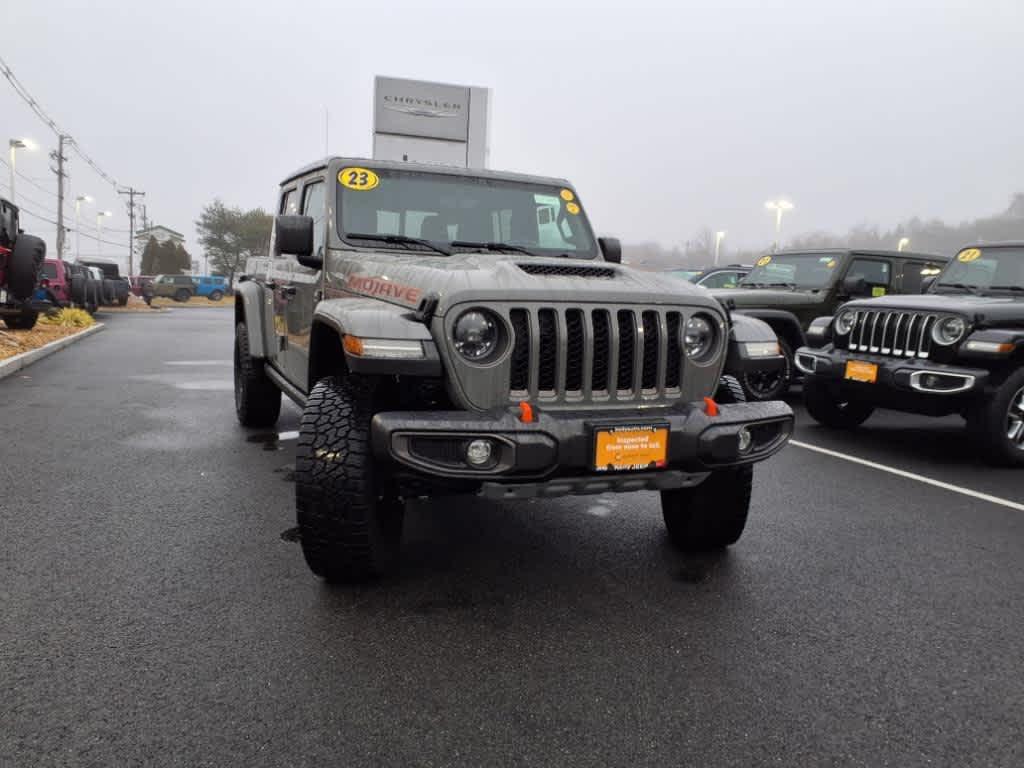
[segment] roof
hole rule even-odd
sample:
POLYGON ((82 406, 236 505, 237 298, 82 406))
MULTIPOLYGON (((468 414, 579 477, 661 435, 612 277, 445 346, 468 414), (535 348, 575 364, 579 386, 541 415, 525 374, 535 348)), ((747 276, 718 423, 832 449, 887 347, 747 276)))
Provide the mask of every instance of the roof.
POLYGON ((1006 247, 1024 248, 1024 241, 1001 241, 997 242, 968 243, 957 250, 958 253, 963 250, 969 248, 983 248, 1006 247))
POLYGON ((348 157, 330 156, 307 165, 284 177, 281 186, 312 172, 326 168, 329 164, 336 161, 342 165, 355 165, 381 169, 414 171, 455 176, 468 176, 488 178, 499 180, 546 184, 553 186, 571 186, 567 180, 560 178, 481 169, 410 162, 402 162, 348 157))
POLYGON ((135 237, 143 236, 156 230, 163 230, 171 234, 184 239, 184 235, 168 227, 161 225, 155 225, 144 229, 138 230, 135 237))
POLYGON ((766 255, 775 256, 789 254, 820 253, 851 254, 873 256, 879 256, 947 261, 952 257, 947 255, 912 251, 902 251, 882 249, 848 248, 803 248, 801 249, 789 249, 766 255))

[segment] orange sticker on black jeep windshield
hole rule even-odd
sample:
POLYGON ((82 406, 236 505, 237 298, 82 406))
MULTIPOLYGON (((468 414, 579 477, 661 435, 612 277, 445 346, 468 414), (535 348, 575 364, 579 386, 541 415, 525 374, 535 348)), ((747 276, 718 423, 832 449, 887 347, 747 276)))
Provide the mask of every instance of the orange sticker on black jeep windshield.
POLYGON ((977 248, 971 248, 960 252, 957 257, 957 260, 964 263, 970 263, 981 257, 981 250, 977 248))
POLYGON ((380 182, 378 175, 371 170, 359 167, 349 167, 341 170, 338 175, 338 181, 345 187, 357 191, 367 191, 376 188, 380 182))

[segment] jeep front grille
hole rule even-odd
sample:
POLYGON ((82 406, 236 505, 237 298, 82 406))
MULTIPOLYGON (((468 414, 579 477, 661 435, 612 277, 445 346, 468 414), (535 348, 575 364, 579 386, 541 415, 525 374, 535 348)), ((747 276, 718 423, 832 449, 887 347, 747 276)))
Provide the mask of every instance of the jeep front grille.
POLYGON ((516 401, 525 399, 570 401, 592 399, 637 400, 679 395, 684 359, 680 345, 679 332, 682 322, 682 312, 673 310, 633 308, 629 309, 583 308, 512 308, 508 314, 512 335, 509 400, 516 401))
POLYGON ((852 331, 847 338, 847 350, 855 352, 864 352, 889 356, 927 358, 930 354, 932 342, 931 331, 938 316, 929 314, 897 311, 857 310, 857 316, 852 331))

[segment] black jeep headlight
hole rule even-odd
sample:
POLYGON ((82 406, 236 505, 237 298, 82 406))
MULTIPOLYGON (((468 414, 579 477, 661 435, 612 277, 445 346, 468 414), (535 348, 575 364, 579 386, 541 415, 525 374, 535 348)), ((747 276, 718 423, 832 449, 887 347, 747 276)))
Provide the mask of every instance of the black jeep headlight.
POLYGON ((682 343, 688 357, 697 362, 705 362, 711 358, 716 348, 716 333, 715 326, 712 320, 706 316, 698 314, 690 317, 684 326, 682 343))
POLYGON ((966 323, 962 318, 954 316, 948 316, 938 319, 933 325, 931 334, 933 341, 937 344, 944 346, 948 346, 954 344, 963 338, 966 332, 966 323))
POLYGON ((836 316, 833 327, 836 335, 843 336, 848 335, 854 328, 856 321, 857 314, 855 310, 846 309, 842 311, 836 316))
POLYGON ((482 362, 491 357, 498 345, 500 337, 499 325, 500 320, 489 311, 474 309, 463 313, 456 321, 453 328, 453 339, 456 350, 466 359, 473 362, 482 362))

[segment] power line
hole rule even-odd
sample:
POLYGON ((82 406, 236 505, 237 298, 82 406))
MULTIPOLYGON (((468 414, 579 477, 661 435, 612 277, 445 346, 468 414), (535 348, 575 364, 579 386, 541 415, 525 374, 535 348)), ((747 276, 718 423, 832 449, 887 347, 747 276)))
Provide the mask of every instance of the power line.
POLYGON ((116 188, 117 184, 116 180, 102 170, 96 162, 88 155, 82 149, 74 138, 60 127, 47 113, 18 79, 11 68, 1 56, 0 59, 0 72, 8 81, 14 90, 44 124, 48 126, 57 136, 67 135, 70 143, 76 154, 80 157, 102 178, 116 188))

